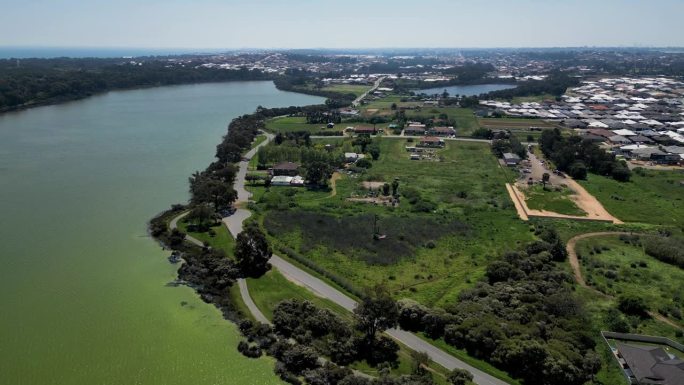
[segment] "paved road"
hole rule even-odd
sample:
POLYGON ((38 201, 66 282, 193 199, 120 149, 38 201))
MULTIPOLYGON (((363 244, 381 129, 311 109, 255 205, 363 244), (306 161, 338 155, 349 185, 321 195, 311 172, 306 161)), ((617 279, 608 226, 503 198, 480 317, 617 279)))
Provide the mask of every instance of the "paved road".
MULTIPOLYGON (((480 385, 505 385, 506 383, 459 360, 440 349, 419 338, 413 334, 399 329, 387 330, 388 335, 416 351, 426 352, 432 360, 448 369, 461 368, 469 370, 474 375, 474 382, 480 385)), ((325 282, 278 256, 274 254, 269 261, 276 268, 288 279, 306 287, 320 297, 326 298, 348 310, 352 311, 356 305, 356 301, 325 282)), ((242 222, 252 214, 247 210, 239 208, 234 215, 222 219, 234 237, 242 230, 242 222)), ((248 161, 241 161, 238 176, 234 187, 238 193, 238 204, 247 201, 251 194, 245 190, 244 177, 247 171, 248 161)), ((256 306, 250 297, 246 281, 240 279, 238 282, 242 298, 256 319, 268 323, 267 319, 256 306)), ((257 147, 246 154, 245 158, 250 159, 257 151, 257 147)), ((267 139, 260 146, 265 145, 275 137, 267 133, 267 139)))
POLYGON ((356 98, 352 103, 354 107, 358 106, 361 101, 362 100, 369 94, 376 90, 380 85, 385 78, 386 77, 381 77, 376 80, 372 88, 367 91, 363 94, 356 98))
MULTIPOLYGON (((457 368, 465 369, 469 371, 473 374, 475 383, 481 385, 505 385, 506 382, 481 371, 454 357, 442 350, 416 336, 415 334, 398 329, 391 329, 385 332, 392 337, 415 351, 426 352, 431 360, 450 370, 457 368)), ((334 302, 348 310, 352 311, 357 304, 354 300, 325 282, 276 255, 273 255, 270 261, 272 265, 278 269, 287 279, 294 281, 306 287, 320 297, 326 298, 334 302)))
MULTIPOLYGON (((187 211, 172 219, 169 224, 170 229, 172 230, 177 228, 177 224, 179 220, 183 218, 189 214, 189 211, 187 211)), ((186 234, 184 238, 185 240, 190 242, 201 247, 204 247, 204 243, 201 241, 191 236, 186 234)))
MULTIPOLYGON (((460 368, 468 370, 473 374, 475 383, 481 385, 506 385, 507 383, 477 369, 458 359, 411 333, 398 329, 389 329, 386 333, 415 351, 426 352, 430 359, 449 370, 460 368)), ((306 287, 318 296, 328 299, 352 312, 357 303, 351 298, 325 282, 278 256, 274 254, 269 261, 276 268, 288 279, 306 287)), ((249 293, 247 282, 243 279, 239 279, 238 284, 242 299, 256 320, 265 323, 270 323, 253 301, 249 293)), ((242 222, 252 214, 247 210, 239 208, 234 214, 223 219, 223 221, 235 238, 242 230, 242 222)), ((244 178, 249 163, 243 160, 240 164, 240 169, 238 175, 242 177, 236 181, 235 186, 239 197, 247 197, 242 200, 238 199, 238 203, 245 202, 249 199, 250 193, 244 189, 244 178)), ((172 229, 177 227, 177 222, 187 214, 186 212, 173 219, 169 224, 172 229)), ((186 240, 201 246, 202 242, 186 235, 186 240)), ((247 159, 251 158, 257 151, 257 147, 246 154, 247 159)), ((267 134, 267 140, 260 145, 264 145, 273 139, 273 135, 267 134)))

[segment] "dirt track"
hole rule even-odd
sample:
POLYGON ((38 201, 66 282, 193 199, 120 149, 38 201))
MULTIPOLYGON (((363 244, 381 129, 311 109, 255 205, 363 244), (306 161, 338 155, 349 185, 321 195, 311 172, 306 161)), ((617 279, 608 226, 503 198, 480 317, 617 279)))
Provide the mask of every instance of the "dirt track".
POLYGON ((552 173, 532 152, 528 153, 530 165, 530 177, 537 181, 542 179, 543 173, 548 173, 550 177, 550 183, 553 185, 565 185, 575 193, 569 197, 577 206, 588 214, 585 216, 576 216, 560 214, 553 212, 542 210, 533 210, 527 207, 525 194, 521 190, 524 186, 524 180, 520 180, 509 189, 509 194, 513 200, 520 216, 524 221, 526 217, 545 217, 571 219, 592 220, 607 221, 618 224, 624 223, 610 214, 596 198, 592 195, 582 186, 571 178, 562 178, 552 173), (516 195, 521 207, 516 203, 516 195), (525 215, 521 215, 521 208, 525 215))
MULTIPOLYGON (((595 289, 587 284, 582 274, 581 269, 576 251, 576 245, 578 241, 588 238, 602 236, 625 235, 632 234, 627 232, 595 232, 593 233, 588 233, 579 235, 572 238, 568 241, 566 248, 570 264, 572 268, 575 281, 581 286, 592 290, 600 295, 611 299, 612 297, 595 289)), ((684 328, 680 325, 666 317, 656 312, 649 311, 648 313, 651 317, 683 331, 684 328)))

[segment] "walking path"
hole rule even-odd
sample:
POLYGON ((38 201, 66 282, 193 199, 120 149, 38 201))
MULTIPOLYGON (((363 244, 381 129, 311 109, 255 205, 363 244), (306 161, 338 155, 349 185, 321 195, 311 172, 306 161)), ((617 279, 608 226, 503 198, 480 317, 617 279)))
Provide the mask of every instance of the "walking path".
MULTIPOLYGON (((460 368, 470 371, 474 377, 474 382, 480 385, 505 385, 506 382, 490 375, 454 357, 411 333, 397 329, 387 330, 388 335, 404 344, 413 350, 427 353, 432 360, 449 370, 460 368)), ((307 288, 319 296, 328 299, 350 311, 354 309, 357 303, 353 299, 321 280, 275 254, 269 259, 272 266, 278 269, 286 278, 307 288)), ((251 195, 245 188, 245 177, 250 157, 255 155, 258 147, 265 145, 275 137, 271 134, 267 134, 267 139, 258 146, 248 152, 239 164, 239 169, 234 187, 238 194, 238 204, 247 202, 251 195)), ((239 208, 234 214, 223 219, 223 221, 235 238, 242 230, 242 222, 252 214, 247 210, 239 208)), ((254 303, 250 297, 246 281, 238 280, 241 296, 256 319, 268 323, 267 319, 254 303)))
MULTIPOLYGON (((595 232, 593 233, 587 233, 575 236, 568 241, 566 248, 568 255, 570 264, 573 270, 573 274, 576 282, 583 287, 588 288, 601 295, 608 298, 613 298, 609 295, 601 292, 587 284, 582 274, 581 269, 576 251, 577 242, 581 240, 593 237, 621 235, 629 235, 629 232, 595 232)), ((657 312, 649 311, 648 313, 651 317, 678 329, 684 330, 682 326, 657 312)))

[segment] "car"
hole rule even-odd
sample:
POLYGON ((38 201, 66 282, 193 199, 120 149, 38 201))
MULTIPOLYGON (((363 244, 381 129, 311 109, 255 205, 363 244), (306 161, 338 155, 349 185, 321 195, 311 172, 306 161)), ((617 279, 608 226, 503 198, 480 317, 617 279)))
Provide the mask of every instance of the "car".
POLYGON ((531 173, 531 169, 527 168, 522 170, 523 172, 524 173, 529 174, 531 173))

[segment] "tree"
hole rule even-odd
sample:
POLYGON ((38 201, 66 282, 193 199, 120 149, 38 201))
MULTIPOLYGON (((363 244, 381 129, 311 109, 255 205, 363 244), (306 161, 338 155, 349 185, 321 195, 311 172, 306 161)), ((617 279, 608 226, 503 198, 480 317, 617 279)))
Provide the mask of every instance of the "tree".
POLYGON ((384 185, 382 187, 382 194, 385 196, 389 196, 390 192, 390 185, 388 183, 384 183, 384 185))
POLYGON ((364 333, 367 341, 374 341, 377 333, 396 326, 398 322, 399 312, 397 304, 391 297, 386 287, 381 285, 377 285, 370 290, 360 303, 358 303, 354 310, 354 316, 356 324, 356 328, 364 333))
POLYGON ((256 278, 259 277, 269 270, 271 266, 268 262, 272 254, 271 248, 267 241, 265 236, 261 230, 255 225, 251 224, 237 236, 234 254, 238 265, 241 271, 243 276, 256 278))
POLYGON ((204 229, 207 222, 211 220, 214 214, 214 212, 210 207, 205 204, 201 204, 196 206, 189 212, 188 217, 189 220, 195 223, 200 230, 204 229))
POLYGON ((399 183, 398 179, 395 178, 392 182, 391 186, 392 190, 392 196, 397 197, 398 195, 398 191, 399 183))
POLYGON ((473 380, 473 375, 468 371, 464 369, 456 368, 450 372, 447 378, 450 384, 455 385, 464 385, 469 382, 473 380))
POLYGON ((542 180, 543 188, 546 189, 546 184, 549 182, 550 178, 550 174, 545 172, 542 176, 542 180))
POLYGON ((327 182, 330 177, 332 173, 332 169, 327 163, 319 161, 314 161, 306 165, 306 178, 311 184, 318 185, 327 185, 327 182))
POLYGON ((631 176, 631 172, 628 167, 621 162, 620 162, 615 165, 615 166, 612 171, 611 176, 616 180, 621 182, 625 182, 629 181, 631 176))
POLYGON ((579 161, 575 161, 570 167, 568 171, 571 177, 575 179, 586 179, 587 175, 587 170, 586 166, 583 162, 579 161))
POLYGON ((393 111, 397 109, 397 105, 396 103, 392 103, 391 106, 391 110, 393 110, 393 111))

